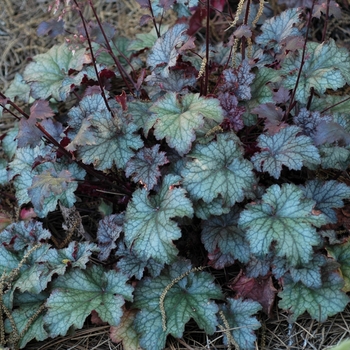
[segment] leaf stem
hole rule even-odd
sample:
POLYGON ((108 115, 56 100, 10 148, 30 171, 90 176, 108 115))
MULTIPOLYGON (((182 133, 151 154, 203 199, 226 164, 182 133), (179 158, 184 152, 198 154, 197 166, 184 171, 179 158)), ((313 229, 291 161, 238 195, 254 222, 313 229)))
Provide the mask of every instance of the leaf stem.
POLYGON ((114 115, 109 105, 106 95, 105 96, 103 85, 99 75, 98 69, 97 68, 95 56, 93 52, 91 41, 86 25, 85 19, 78 4, 76 0, 74 0, 75 3, 79 13, 84 29, 88 43, 89 47, 89 51, 90 51, 95 72, 96 77, 101 90, 101 94, 105 103, 106 107, 111 114, 114 119, 114 115))
MULTIPOLYGON (((133 85, 136 90, 136 85, 131 76, 127 73, 122 65, 118 59, 114 54, 112 49, 109 43, 109 41, 106 35, 102 24, 98 16, 95 8, 93 5, 92 0, 89 0, 89 4, 92 10, 97 21, 102 34, 104 37, 104 41, 105 39, 106 46, 110 55, 114 61, 117 67, 122 78, 130 92, 130 93, 134 93, 130 86, 126 78, 125 79, 125 75, 133 85)), ((131 64, 128 60, 126 60, 131 67, 133 68, 131 64)), ((125 58, 124 54, 122 56, 125 58)), ((118 52, 120 52, 119 49, 118 52)))
POLYGON ((312 14, 315 3, 315 0, 313 0, 312 6, 310 10, 307 26, 307 31, 306 29, 305 37, 302 54, 301 62, 296 82, 293 90, 288 108, 285 113, 284 118, 287 118, 289 114, 294 106, 294 101, 297 88, 299 84, 300 79, 302 70, 305 63, 306 46, 308 38, 309 31, 311 24, 312 14))
MULTIPOLYGON (((251 0, 247 0, 245 15, 244 20, 244 25, 247 25, 249 16, 251 0)), ((246 42, 246 38, 243 36, 241 40, 241 46, 242 62, 245 58, 245 54, 246 42)))
POLYGON ((322 42, 324 42, 326 37, 328 23, 329 17, 329 12, 330 0, 327 0, 326 12, 325 17, 325 22, 322 35, 322 42))
POLYGON ((152 7, 151 0, 148 0, 149 6, 150 11, 151 13, 153 24, 157 34, 157 36, 159 39, 161 35, 156 23, 154 13, 152 7))
POLYGON ((206 61, 205 68, 204 87, 202 93, 202 95, 206 96, 208 91, 209 75, 209 50, 210 44, 209 40, 210 34, 210 0, 207 0, 206 5, 207 16, 206 17, 206 61))
POLYGON ((349 100, 350 100, 350 96, 345 99, 324 109, 320 112, 321 114, 324 113, 330 109, 343 103, 349 100))
MULTIPOLYGON (((0 91, 0 96, 5 99, 7 100, 7 104, 9 104, 15 109, 23 116, 27 119, 29 119, 29 115, 22 110, 22 109, 9 99, 2 93, 0 91)), ((13 116, 19 120, 21 119, 17 116, 11 111, 7 108, 5 107, 7 106, 1 103, 0 102, 0 106, 1 106, 8 112, 13 115, 13 116)))

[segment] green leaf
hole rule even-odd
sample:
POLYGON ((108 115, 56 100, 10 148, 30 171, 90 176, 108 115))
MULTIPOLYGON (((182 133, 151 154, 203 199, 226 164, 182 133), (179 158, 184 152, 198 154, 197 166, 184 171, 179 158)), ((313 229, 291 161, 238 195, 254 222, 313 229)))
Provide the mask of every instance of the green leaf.
POLYGON ((76 180, 82 180, 85 175, 85 171, 78 168, 77 164, 73 163, 69 165, 69 168, 74 168, 75 173, 79 174, 77 179, 73 175, 69 170, 63 168, 62 163, 55 163, 53 167, 45 170, 41 173, 33 176, 32 184, 28 189, 28 193, 30 197, 36 213, 39 217, 46 217, 49 212, 55 210, 58 200, 65 206, 72 207, 76 200, 74 193, 78 186, 78 182, 76 180))
POLYGON ((134 182, 139 182, 144 185, 146 189, 151 190, 157 184, 157 180, 161 175, 159 167, 169 162, 165 155, 165 152, 159 152, 160 145, 156 144, 151 148, 144 148, 139 151, 134 157, 130 159, 125 168, 125 173, 127 177, 132 176, 134 182))
POLYGON ((177 223, 171 219, 175 217, 181 218, 185 216, 192 217, 193 213, 192 205, 189 199, 185 197, 186 193, 184 189, 175 187, 180 179, 178 176, 169 175, 164 178, 161 188, 155 196, 149 196, 149 192, 144 189, 139 189, 134 192, 132 200, 129 203, 126 212, 124 228, 125 236, 124 240, 128 248, 132 248, 137 256, 145 261, 151 257, 161 263, 168 263, 174 260, 178 252, 172 241, 181 237, 181 231, 178 227, 177 223))
POLYGON ((224 316, 219 318, 219 323, 223 328, 219 327, 222 332, 225 328, 224 337, 224 345, 233 345, 228 338, 226 331, 227 330, 240 349, 249 350, 257 349, 253 343, 257 340, 253 330, 259 329, 261 325, 257 318, 251 316, 262 309, 261 305, 257 302, 250 300, 243 301, 241 298, 237 299, 227 298, 228 305, 223 304, 219 307, 224 316), (225 324, 227 321, 229 328, 228 330, 225 324))
POLYGON ((13 270, 17 268, 21 259, 14 253, 9 250, 2 244, 0 246, 0 275, 3 275, 4 273, 8 274, 13 270))
POLYGON ((48 245, 42 245, 32 253, 26 261, 25 265, 26 269, 22 271, 15 284, 15 288, 19 288, 23 292, 28 291, 28 292, 38 294, 47 287, 47 285, 51 280, 54 275, 63 275, 66 271, 68 264, 73 267, 78 267, 82 269, 85 269, 91 255, 94 251, 98 250, 95 245, 87 242, 78 243, 74 241, 69 244, 68 248, 57 250, 53 248, 48 249, 48 245))
POLYGON ((339 344, 336 346, 329 349, 330 350, 348 350, 350 347, 350 340, 346 340, 344 341, 343 341, 339 344))
POLYGON ((47 145, 46 147, 42 144, 34 148, 26 147, 22 148, 18 148, 15 154, 13 161, 9 163, 9 171, 8 173, 10 181, 14 177, 15 177, 13 181, 16 192, 16 197, 18 201, 19 206, 26 203, 30 202, 30 198, 28 194, 28 189, 32 184, 32 178, 43 170, 48 166, 45 164, 40 164, 33 169, 33 164, 36 164, 36 160, 39 156, 47 159, 52 151, 47 145))
MULTIPOLYGON (((67 114, 69 118, 69 125, 70 127, 68 131, 68 136, 72 139, 78 134, 83 122, 90 118, 89 117, 94 114, 103 112, 107 110, 104 100, 101 94, 99 93, 97 94, 87 95, 82 98, 78 106, 72 107, 67 114)), ((82 144, 81 142, 77 144, 82 144)), ((85 143, 89 144, 88 142, 85 143)))
POLYGON ((252 164, 243 158, 241 149, 237 141, 232 140, 229 134, 218 134, 217 141, 213 141, 206 145, 196 145, 188 157, 194 159, 186 164, 181 174, 184 178, 183 184, 194 200, 203 199, 204 202, 209 203, 220 195, 227 206, 233 206, 235 203, 243 200, 245 195, 245 191, 251 188, 255 183, 255 178, 252 169, 252 164))
POLYGON ((312 212, 315 202, 304 197, 302 190, 293 184, 283 184, 282 186, 274 185, 268 188, 262 199, 261 203, 257 204, 247 204, 246 209, 241 214, 238 225, 247 230, 247 239, 249 240, 252 253, 261 256, 267 254, 271 248, 275 251, 276 255, 282 257, 286 257, 289 264, 296 266, 300 264, 305 264, 312 259, 313 246, 317 246, 320 242, 320 238, 312 224, 318 227, 328 222, 327 218, 322 214, 317 216, 312 214, 312 212), (274 241, 273 248, 271 246, 274 241))
POLYGON ((164 266, 164 264, 159 263, 155 261, 155 260, 151 258, 145 261, 136 256, 133 250, 127 249, 125 248, 124 243, 121 243, 118 248, 118 252, 117 250, 116 255, 119 259, 120 258, 117 264, 117 267, 119 270, 130 278, 134 276, 137 279, 141 280, 143 276, 145 268, 147 268, 147 272, 153 277, 157 277, 161 272, 164 266))
POLYGON ((157 66, 162 66, 163 68, 161 74, 162 76, 167 77, 169 74, 170 67, 172 67, 176 65, 177 58, 179 55, 178 49, 183 45, 188 38, 188 35, 185 33, 187 29, 187 25, 183 23, 180 23, 175 25, 167 31, 159 38, 157 40, 153 46, 148 56, 147 61, 147 65, 153 68, 157 66))
POLYGON ((212 119, 219 124, 223 119, 223 114, 218 99, 200 97, 199 94, 187 94, 180 100, 175 92, 170 92, 156 102, 149 110, 154 113, 147 122, 148 131, 153 125, 155 129, 154 134, 158 140, 165 138, 169 146, 175 149, 181 155, 188 153, 195 138, 195 131, 203 126, 204 122, 204 118, 212 119))
POLYGON ((30 255, 28 254, 29 248, 27 248, 23 255, 29 255, 25 262, 24 268, 22 268, 21 272, 18 278, 14 284, 14 289, 17 288, 22 292, 29 292, 34 294, 38 294, 47 287, 47 283, 51 280, 52 274, 46 274, 47 270, 46 262, 47 262, 46 254, 50 246, 47 244, 41 244, 37 249, 33 251, 30 255))
POLYGON ((269 84, 270 83, 276 82, 281 79, 279 71, 269 68, 263 67, 255 72, 255 78, 250 86, 251 94, 251 100, 244 101, 243 105, 247 111, 244 115, 244 121, 245 125, 252 125, 256 124, 257 120, 257 116, 255 114, 251 114, 254 108, 263 104, 271 102, 274 103, 273 98, 273 93, 272 89, 269 84))
POLYGON ((145 127, 147 119, 151 116, 151 113, 149 109, 152 105, 152 103, 151 102, 147 102, 136 100, 135 101, 129 102, 127 105, 127 112, 131 115, 133 123, 140 129, 145 127))
MULTIPOLYGON (((136 56, 131 56, 130 47, 130 39, 117 35, 109 43, 112 48, 113 55, 118 59, 122 66, 124 70, 129 73, 134 69, 136 72, 141 65, 141 60, 136 56), (125 56, 129 60, 129 64, 125 59, 125 56)), ((101 45, 100 47, 96 47, 96 52, 98 52, 96 57, 97 63, 101 64, 103 68, 104 67, 108 67, 112 69, 116 76, 120 77, 120 73, 118 69, 115 69, 115 61, 111 55, 105 47, 105 45, 101 45)))
POLYGON ((265 20, 263 25, 261 26, 262 34, 256 37, 256 43, 261 46, 266 50, 274 49, 275 52, 279 52, 281 48, 281 44, 283 40, 289 37, 294 36, 301 36, 302 34, 299 28, 301 21, 301 8, 292 8, 283 12, 278 16, 265 20))
POLYGON ((294 282, 302 282, 306 286, 310 288, 322 288, 322 282, 321 269, 326 263, 326 259, 323 255, 315 254, 312 260, 311 260, 306 264, 304 264, 298 267, 291 267, 290 270, 291 276, 294 282))
POLYGON ((342 183, 340 183, 334 180, 324 182, 319 180, 307 181, 306 185, 302 187, 304 194, 307 198, 313 199, 316 203, 315 210, 321 210, 327 217, 329 223, 336 223, 337 219, 336 212, 331 208, 340 208, 344 206, 343 200, 350 197, 350 187, 342 183))
POLYGON ((99 170, 106 170, 111 168, 115 163, 118 169, 123 169, 128 161, 134 154, 133 149, 137 150, 143 146, 143 143, 139 135, 133 134, 137 130, 137 126, 124 118, 120 113, 113 117, 107 110, 103 110, 98 113, 94 113, 92 118, 90 121, 92 127, 88 129, 88 133, 92 133, 93 137, 89 144, 78 147, 78 158, 81 159, 86 165, 91 163, 99 170))
POLYGON ((289 168, 289 169, 300 170, 305 163, 318 164, 320 163, 320 156, 317 149, 313 144, 311 138, 303 135, 297 137, 297 135, 300 130, 297 126, 290 126, 281 130, 277 133, 273 135, 269 135, 261 134, 258 138, 258 145, 262 150, 260 153, 255 153, 252 158, 255 168, 259 171, 267 171, 272 176, 279 179, 283 164, 289 168))
MULTIPOLYGON (((38 341, 42 341, 48 338, 49 335, 45 329, 45 326, 43 318, 43 311, 40 312, 40 310, 45 302, 47 297, 45 294, 15 293, 15 297, 14 302, 16 309, 11 312, 12 316, 18 332, 21 333, 26 327, 30 322, 30 325, 19 342, 19 348, 23 349, 29 341, 35 339, 38 341), (38 311, 40 315, 35 317, 35 315, 38 311), (30 321, 33 316, 35 320, 32 322, 30 321)), ((10 323, 8 319, 6 319, 5 326, 5 330, 8 334, 13 331, 10 323)))
POLYGON ((281 308, 290 311, 289 322, 294 323, 300 315, 302 315, 306 310, 312 318, 321 322, 325 322, 328 316, 332 316, 344 310, 350 299, 346 294, 341 291, 344 283, 337 273, 330 273, 323 276, 321 288, 310 288, 299 282, 294 282, 287 274, 284 278, 284 282, 283 291, 278 294, 281 299, 277 305, 281 308))
POLYGON ((124 304, 124 299, 132 301, 132 297, 133 287, 127 284, 127 277, 112 270, 106 272, 101 266, 93 265, 85 270, 73 269, 53 282, 53 290, 46 304, 48 310, 45 316, 45 321, 49 326, 51 338, 60 335, 65 335, 71 325, 81 329, 86 318, 94 309, 98 314, 103 321, 115 326, 119 324, 122 314, 122 307, 124 304))
POLYGON ((12 159, 16 152, 18 143, 16 137, 18 134, 18 124, 14 124, 16 125, 7 131, 5 136, 2 141, 3 150, 8 159, 12 159))
POLYGON ((66 97, 71 85, 79 83, 83 76, 79 75, 75 77, 69 75, 69 70, 81 71, 84 63, 87 63, 85 54, 86 52, 85 47, 76 51, 71 50, 67 44, 62 44, 60 45, 54 45, 48 52, 34 56, 32 61, 26 68, 23 75, 25 80, 30 83, 32 96, 36 99, 47 99, 48 97, 52 97, 58 101, 63 101, 66 97))
POLYGON ((344 280, 345 284, 343 288, 344 293, 345 292, 349 292, 350 290, 350 241, 345 241, 347 242, 337 245, 329 246, 326 248, 330 256, 337 261, 340 265, 339 269, 342 277, 344 280))
POLYGON ((193 203, 194 211, 196 216, 201 219, 203 220, 207 220, 213 215, 220 216, 218 215, 226 214, 230 211, 230 207, 228 206, 224 206, 224 202, 223 198, 219 197, 215 198, 211 202, 207 203, 202 200, 201 199, 193 203))
POLYGON ((326 95, 319 98, 315 95, 311 102, 310 109, 312 111, 321 111, 327 108, 327 113, 333 114, 334 118, 348 113, 350 106, 350 102, 349 95, 341 95, 341 96, 337 95, 326 95))
POLYGON ((230 254, 235 258, 244 263, 248 262, 250 258, 250 252, 249 245, 245 238, 245 234, 241 229, 237 227, 239 215, 239 212, 236 208, 227 214, 217 217, 213 217, 206 221, 202 221, 202 228, 201 239, 205 247, 209 253, 213 253, 218 247, 223 254, 230 254))
POLYGON ((133 306, 142 310, 137 314, 135 322, 135 329, 140 335, 140 346, 146 350, 160 350, 164 348, 167 335, 170 334, 177 338, 182 337, 185 325, 192 318, 197 322, 198 326, 208 334, 213 334, 218 323, 216 315, 219 307, 210 299, 222 299, 223 295, 219 287, 214 284, 214 279, 212 275, 208 273, 200 271, 196 272, 188 261, 178 261, 171 266, 167 267, 159 277, 153 279, 147 278, 140 282, 135 289, 135 301, 133 306), (164 300, 161 304, 160 299, 163 294, 164 300), (160 303, 164 308, 162 313, 160 303))
POLYGON ((8 162, 4 159, 0 159, 0 185, 4 185, 4 184, 8 183, 8 173, 7 168, 8 162))
POLYGON ((14 78, 9 87, 6 91, 5 94, 6 97, 11 100, 15 100, 15 98, 17 98, 21 101, 28 103, 30 98, 30 85, 25 82, 22 75, 18 73, 16 73, 14 78))
POLYGON ((326 144, 319 147, 321 158, 321 162, 322 168, 326 169, 331 168, 342 170, 346 170, 349 164, 350 158, 350 151, 346 148, 333 145, 326 144))
MULTIPOLYGON (((132 50, 139 51, 143 50, 147 48, 152 48, 158 38, 156 28, 151 28, 153 29, 149 32, 145 33, 140 33, 136 34, 136 39, 131 42, 128 47, 128 50, 132 50)), ((163 24, 159 28, 161 36, 162 35, 168 31, 169 25, 163 24)))
POLYGON ((31 247, 36 244, 51 237, 51 233, 46 229, 43 228, 42 222, 36 221, 19 221, 8 226, 5 230, 1 232, 0 239, 0 243, 5 243, 16 251, 23 251, 26 247, 30 246, 31 247))
MULTIPOLYGON (((314 88, 315 92, 321 94, 325 93, 326 89, 331 89, 336 90, 346 84, 350 79, 350 63, 348 50, 345 48, 338 48, 333 39, 329 39, 329 41, 321 44, 308 41, 306 48, 306 57, 294 98, 302 103, 306 104, 310 93, 310 89, 314 88)), ((280 74, 285 75, 285 79, 283 79, 283 85, 288 89, 294 89, 296 83, 298 78, 298 74, 301 64, 301 60, 303 56, 300 49, 298 55, 289 55, 283 63, 280 74)))

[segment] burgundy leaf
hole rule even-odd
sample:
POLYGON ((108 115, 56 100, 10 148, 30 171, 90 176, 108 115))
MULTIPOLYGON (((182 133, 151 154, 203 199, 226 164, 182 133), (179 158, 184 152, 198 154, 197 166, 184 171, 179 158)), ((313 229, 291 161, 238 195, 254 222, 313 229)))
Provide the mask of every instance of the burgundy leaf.
POLYGON ((246 109, 242 106, 238 106, 238 102, 237 97, 227 92, 224 93, 220 93, 218 97, 221 105, 224 111, 224 120, 222 126, 224 129, 238 131, 244 127, 244 123, 242 117, 246 109))
POLYGON ((250 27, 247 25, 242 25, 238 27, 233 34, 234 34, 235 37, 240 38, 244 37, 249 38, 253 35, 252 34, 250 27))
POLYGON ((159 6, 163 8, 164 10, 165 11, 169 10, 173 4, 174 4, 175 0, 160 0, 159 2, 159 6))
POLYGON ((127 109, 127 96, 124 90, 123 90, 121 94, 115 96, 115 100, 121 105, 123 111, 126 111, 127 109))
POLYGON ((36 122, 37 121, 45 119, 54 116, 54 112, 53 111, 49 105, 49 102, 45 100, 38 100, 33 103, 33 104, 30 109, 30 119, 36 122))
POLYGON ((62 20, 51 19, 48 21, 41 22, 37 29, 37 35, 40 36, 48 35, 53 38, 59 35, 64 33, 64 21, 62 20))
POLYGON ((151 148, 144 148, 139 151, 134 157, 130 159, 126 166, 125 172, 127 177, 132 176, 134 182, 140 182, 145 185, 147 189, 151 190, 157 183, 157 181, 161 174, 159 170, 159 166, 166 164, 169 162, 165 155, 165 152, 159 152, 159 144, 157 144, 151 148))
POLYGON ((203 21, 206 17, 207 16, 207 12, 205 8, 199 6, 191 17, 189 21, 189 27, 187 31, 187 33, 189 36, 193 36, 197 31, 203 27, 203 21))
POLYGON ((266 276, 262 277, 254 278, 249 278, 242 273, 240 273, 228 287, 237 292, 237 296, 245 298, 251 299, 258 302, 262 305, 264 312, 268 315, 270 315, 277 291, 273 284, 272 278, 270 274, 266 276))
POLYGON ((194 43, 194 42, 196 39, 195 37, 191 37, 179 48, 178 52, 181 54, 188 50, 195 49, 196 47, 194 43))
POLYGON ((210 0, 210 3, 211 7, 221 12, 223 11, 226 1, 227 0, 210 0))
POLYGON ((283 112, 281 108, 272 103, 266 103, 254 108, 251 113, 256 113, 261 118, 265 119, 265 127, 269 134, 269 135, 273 135, 277 133, 283 128, 289 125, 282 121, 283 116, 283 112))
MULTIPOLYGON (((313 13, 313 17, 319 18, 321 17, 321 13, 326 14, 327 12, 327 7, 328 5, 326 1, 319 1, 321 2, 317 2, 314 6, 313 13)), ((337 19, 341 18, 342 13, 341 11, 341 7, 335 1, 331 0, 329 3, 329 10, 328 8, 329 15, 332 15, 337 19)))
POLYGON ((222 269, 225 267, 233 265, 235 262, 235 258, 230 254, 226 254, 222 253, 220 249, 218 248, 213 252, 208 254, 209 261, 208 265, 211 266, 216 269, 222 269))
POLYGON ((148 15, 142 15, 140 19, 139 24, 141 26, 143 26, 149 22, 152 18, 152 16, 148 15))
POLYGON ((350 135, 339 123, 333 122, 321 121, 317 126, 316 131, 314 135, 314 140, 316 145, 320 145, 326 143, 332 143, 336 141, 340 141, 347 145, 350 145, 350 135))
POLYGON ((273 91, 273 100, 278 104, 286 103, 290 98, 290 91, 282 86, 277 91, 273 91))
POLYGON ((137 2, 141 7, 142 8, 147 8, 151 7, 148 5, 150 4, 148 0, 136 0, 137 2))

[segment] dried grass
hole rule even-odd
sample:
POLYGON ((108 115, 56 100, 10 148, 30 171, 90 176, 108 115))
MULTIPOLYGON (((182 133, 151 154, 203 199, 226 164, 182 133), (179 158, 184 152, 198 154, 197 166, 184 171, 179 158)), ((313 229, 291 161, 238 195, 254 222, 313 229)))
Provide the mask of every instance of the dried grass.
MULTIPOLYGON (((62 42, 63 38, 38 37, 36 31, 39 24, 43 21, 50 19, 51 15, 47 11, 49 1, 43 0, 1 0, 0 15, 0 84, 0 91, 5 91, 16 72, 22 72, 29 59, 37 54, 45 52, 56 43, 62 42)), ((263 325, 258 332, 257 350, 324 350, 346 338, 350 338, 350 306, 344 312, 330 318, 322 324, 312 320, 306 315, 299 318, 297 323, 292 324, 288 323, 286 314, 278 311, 273 319, 266 319, 260 314, 260 321, 263 325)), ((109 337, 109 327, 87 325, 81 330, 77 330, 70 335, 47 340, 43 342, 33 342, 27 345, 26 350, 42 350, 75 349, 82 350, 105 349, 122 350, 122 345, 112 343, 109 337)), ((119 34, 132 38, 142 30, 138 24, 139 19, 144 12, 140 8, 135 0, 119 0, 115 1, 95 0, 95 5, 101 20, 115 25, 119 34)), ((176 339, 169 337, 166 350, 196 350, 223 349, 228 348, 222 345, 222 332, 210 336, 199 330, 194 323, 190 322, 182 338, 176 339)), ((349 15, 345 14, 342 20, 331 22, 329 30, 336 30, 339 35, 343 35, 342 40, 345 45, 349 45, 350 29, 349 15)), ((68 18, 69 23, 72 28, 80 21, 77 15, 70 14, 68 18)), ((88 18, 93 18, 90 9, 86 7, 84 15, 88 18)), ((0 125, 0 130, 10 126, 2 121, 0 125)), ((166 20, 171 22, 173 17, 166 20)), ((276 2, 271 0, 271 4, 276 2)))

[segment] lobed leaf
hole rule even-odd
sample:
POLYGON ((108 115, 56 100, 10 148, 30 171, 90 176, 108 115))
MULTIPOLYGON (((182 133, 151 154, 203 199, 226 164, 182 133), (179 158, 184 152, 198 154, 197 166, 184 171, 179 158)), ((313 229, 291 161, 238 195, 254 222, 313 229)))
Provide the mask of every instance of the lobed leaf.
POLYGON ((118 247, 116 255, 119 259, 117 266, 123 274, 127 275, 130 278, 134 276, 136 279, 141 280, 143 276, 145 270, 147 267, 147 272, 153 277, 157 277, 161 272, 164 266, 164 263, 159 263, 152 258, 145 261, 141 259, 135 254, 133 250, 127 249, 122 242, 118 247))
POLYGON ((100 220, 98 227, 97 234, 98 245, 100 249, 99 258, 102 261, 106 260, 110 254, 112 249, 116 248, 116 241, 119 237, 121 232, 123 229, 124 218, 124 214, 123 213, 117 214, 107 216, 100 220))
POLYGON ((176 222, 171 218, 185 216, 192 217, 193 213, 192 205, 190 201, 186 196, 186 192, 184 189, 175 187, 180 179, 180 177, 172 175, 167 175, 164 179, 159 191, 156 195, 150 197, 148 191, 144 189, 139 189, 134 192, 132 200, 129 203, 126 212, 124 228, 125 235, 124 240, 128 248, 132 248, 137 256, 145 261, 151 257, 156 261, 160 263, 169 263, 174 260, 178 252, 172 241, 181 237, 181 232, 176 222))
POLYGON ((261 203, 255 204, 247 204, 246 209, 241 214, 238 222, 240 227, 247 230, 247 238, 250 243, 251 252, 258 256, 262 256, 268 253, 273 242, 273 250, 278 257, 285 257, 290 265, 295 266, 308 263, 312 259, 313 246, 317 246, 320 242, 320 238, 317 233, 313 225, 318 227, 328 222, 327 218, 322 214, 317 215, 312 214, 315 203, 314 201, 304 197, 302 190, 293 184, 283 184, 282 186, 274 185, 268 188, 262 199, 261 203))
POLYGON ((316 179, 316 180, 307 181, 306 185, 301 187, 306 197, 314 200, 316 203, 315 209, 320 211, 328 217, 328 222, 333 223, 337 223, 337 219, 336 212, 331 208, 340 208, 344 206, 343 200, 350 197, 350 187, 342 183, 340 183, 334 180, 324 182, 316 179))
POLYGON ((51 237, 51 232, 43 228, 42 222, 36 221, 19 221, 8 226, 5 230, 1 232, 0 239, 0 243, 4 244, 5 243, 16 251, 21 251, 27 247, 31 247, 36 244, 51 237))
MULTIPOLYGON (((77 154, 78 158, 82 160, 86 164, 92 163, 97 170, 106 170, 111 168, 115 164, 118 169, 123 169, 134 154, 133 150, 137 150, 143 146, 143 142, 140 137, 134 133, 137 129, 137 126, 124 118, 121 114, 112 117, 111 113, 106 110, 103 110, 99 113, 94 113, 90 121, 91 127, 87 128, 87 132, 92 134, 93 138, 89 143, 78 147, 77 154)), ((87 135, 84 139, 88 139, 87 135)))
POLYGON ((170 334, 177 338, 182 337, 186 323, 192 318, 197 322, 198 326, 208 334, 213 334, 218 323, 216 315, 219 307, 210 299, 222 299, 223 295, 219 287, 214 284, 214 279, 211 274, 204 272, 191 272, 192 265, 187 261, 182 260, 175 263, 164 270, 161 275, 153 279, 147 278, 140 282, 135 290, 135 296, 134 307, 143 310, 137 314, 134 325, 136 330, 140 335, 140 346, 146 350, 160 350, 164 348, 167 335, 170 334), (163 305, 166 318, 162 320, 162 313, 160 307, 160 298, 162 294, 166 292, 163 305), (171 289, 165 289, 170 285, 171 289), (165 320, 165 331, 163 328, 165 320))
POLYGON ((313 319, 317 320, 320 322, 325 322, 327 318, 343 311, 350 300, 348 296, 340 290, 342 289, 344 283, 337 273, 328 273, 323 279, 322 287, 318 288, 310 288, 299 282, 295 282, 287 275, 284 279, 284 284, 282 292, 279 293, 280 300, 278 306, 283 309, 290 311, 289 322, 295 322, 300 315, 307 311, 313 319))
POLYGON ((131 301, 132 297, 133 287, 127 284, 127 277, 114 271, 105 271, 101 266, 93 265, 85 270, 77 269, 73 269, 63 275, 58 277, 53 283, 53 290, 46 304, 48 311, 44 318, 45 322, 49 325, 50 334, 51 338, 60 335, 65 335, 71 326, 82 328, 85 320, 94 309, 97 312, 100 318, 111 325, 118 326, 122 315, 122 307, 124 303, 124 299, 131 301))
POLYGON ((188 94, 179 99, 177 94, 173 92, 169 92, 165 96, 154 103, 150 110, 154 113, 147 122, 147 130, 154 126, 154 134, 158 140, 165 138, 169 146, 175 149, 180 155, 184 155, 190 151, 192 143, 196 139, 195 131, 204 126, 204 118, 213 120, 219 124, 223 119, 223 115, 222 110, 217 99, 200 97, 199 94, 188 94))
POLYGON ((235 203, 243 200, 245 195, 245 191, 250 188, 255 184, 255 178, 252 169, 252 164, 247 160, 243 159, 241 150, 237 142, 232 139, 229 134, 218 134, 217 141, 213 141, 206 145, 196 145, 188 157, 194 160, 187 162, 181 174, 184 178, 183 184, 194 200, 203 199, 204 202, 209 203, 220 195, 228 206, 233 206, 235 203))
POLYGON ((120 324, 117 326, 112 326, 110 329, 110 337, 113 342, 116 343, 122 342, 123 346, 123 349, 128 350, 143 350, 139 346, 139 337, 134 329, 133 324, 137 311, 135 310, 128 310, 124 309, 120 324))
MULTIPOLYGON (((310 42, 307 43, 307 54, 298 85, 296 90, 295 99, 300 102, 306 104, 312 88, 320 94, 325 93, 326 89, 331 89, 336 90, 346 84, 349 80, 350 66, 348 50, 344 48, 338 48, 333 39, 329 39, 329 41, 321 44, 310 42)), ((301 62, 302 54, 287 57, 283 64, 281 72, 285 77, 282 85, 288 89, 293 89, 297 81, 297 77, 301 62)))
POLYGON ((350 259, 350 241, 346 241, 346 242, 337 245, 329 246, 326 248, 329 255, 331 257, 338 263, 340 264, 339 269, 339 271, 341 275, 344 280, 344 285, 342 289, 346 293, 350 291, 350 263, 349 265, 350 259))
POLYGON ((74 51, 70 49, 66 43, 59 45, 54 45, 48 52, 34 56, 33 61, 25 69, 23 74, 25 82, 26 81, 30 83, 32 96, 36 99, 47 99, 48 97, 52 97, 58 101, 64 101, 66 98, 72 84, 78 84, 83 77, 82 75, 72 76, 68 75, 70 70, 81 71, 83 67, 83 64, 88 63, 85 53, 85 48, 74 51))
POLYGON ((157 184, 157 180, 161 175, 159 167, 169 162, 165 155, 165 152, 159 152, 159 146, 161 145, 157 144, 151 148, 144 148, 139 151, 134 157, 130 159, 126 165, 125 171, 126 177, 132 176, 134 182, 139 182, 144 185, 146 189, 151 190, 157 184))
POLYGON ((275 52, 279 52, 281 49, 281 44, 283 40, 289 37, 296 36, 301 36, 302 32, 300 31, 299 26, 301 22, 301 8, 290 8, 283 12, 278 16, 267 19, 264 23, 261 28, 262 34, 256 37, 256 43, 262 47, 267 50, 273 48, 275 52))
MULTIPOLYGON (((78 186, 77 179, 74 178, 69 170, 63 169, 60 163, 56 163, 54 167, 46 169, 41 173, 33 176, 32 184, 28 189, 28 194, 34 207, 35 212, 39 217, 43 217, 47 216, 48 212, 55 210, 56 207, 59 200, 64 205, 68 207, 72 207, 76 200, 74 193, 78 186)), ((80 179, 84 178, 85 172, 81 171, 80 179)), ((77 165, 73 163, 71 167, 77 167, 77 165)))
POLYGON ((157 39, 150 52, 147 59, 147 64, 153 68, 158 66, 162 66, 162 70, 160 74, 166 78, 169 74, 170 68, 174 66, 179 55, 178 48, 189 38, 185 33, 187 29, 187 25, 183 23, 175 25, 167 31, 159 38, 157 39))
MULTIPOLYGON (((18 332, 20 333, 25 330, 28 324, 32 318, 45 302, 47 295, 43 293, 39 294, 21 293, 15 293, 14 304, 17 307, 12 312, 12 316, 18 332)), ((18 344, 19 348, 23 349, 26 347, 27 343, 34 339, 38 341, 42 341, 50 337, 45 328, 45 322, 44 324, 43 314, 39 313, 39 314, 30 325, 21 338, 18 344)), ((8 318, 5 323, 5 331, 10 334, 13 330, 8 318)))
POLYGON ((295 126, 290 126, 281 130, 277 133, 273 135, 269 135, 261 134, 258 138, 258 145, 261 149, 260 153, 255 153, 252 160, 256 169, 260 171, 267 171, 272 176, 277 179, 279 179, 283 164, 289 168, 289 169, 300 170, 305 163, 316 164, 320 164, 320 156, 316 147, 313 145, 310 137, 302 135, 298 137, 299 128, 295 126))
POLYGON ((225 304, 221 305, 220 308, 224 316, 225 321, 227 322, 230 328, 227 330, 223 318, 219 318, 219 322, 225 330, 224 334, 224 345, 231 345, 226 333, 226 329, 230 334, 239 347, 240 349, 251 350, 255 349, 256 336, 254 330, 260 329, 261 325, 257 318, 252 316, 261 310, 261 305, 257 302, 250 300, 242 300, 242 298, 237 299, 227 298, 227 305, 225 304))
POLYGON ((237 209, 232 209, 228 214, 224 214, 218 217, 213 217, 208 220, 202 222, 202 228, 201 239, 205 247, 209 253, 213 253, 218 247, 223 254, 229 254, 240 261, 244 263, 248 262, 250 257, 250 250, 249 245, 245 238, 245 234, 241 229, 237 227, 238 223, 239 213, 237 209))

